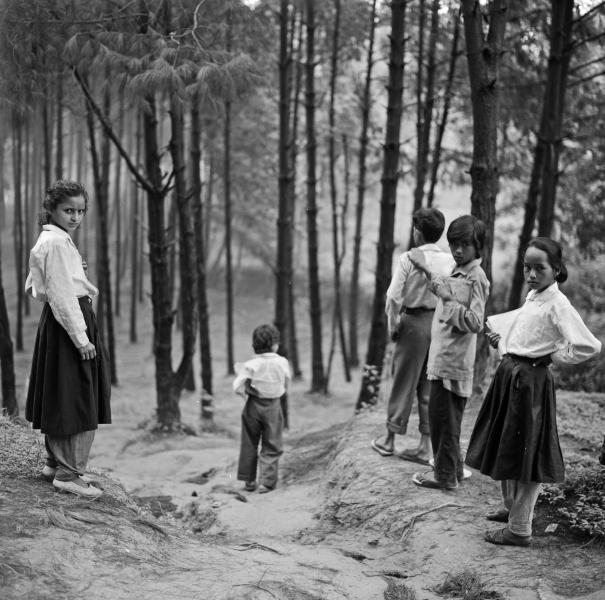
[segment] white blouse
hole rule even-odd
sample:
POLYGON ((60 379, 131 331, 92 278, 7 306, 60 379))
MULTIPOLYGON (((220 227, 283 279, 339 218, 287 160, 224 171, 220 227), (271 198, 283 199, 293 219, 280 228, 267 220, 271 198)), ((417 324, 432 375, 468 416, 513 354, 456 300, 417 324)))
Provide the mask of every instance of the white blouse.
POLYGON ((509 353, 532 358, 550 355, 554 364, 577 364, 590 358, 601 351, 601 342, 590 332, 577 312, 555 282, 542 292, 530 291, 524 303, 518 310, 510 312, 511 320, 506 332, 500 332, 497 327, 493 328, 502 335, 499 345, 500 354, 509 353))
POLYGON ((255 357, 243 363, 235 363, 236 378, 233 383, 233 389, 237 394, 245 395, 245 383, 248 378, 252 386, 259 392, 259 396, 263 398, 280 398, 286 391, 288 382, 291 378, 291 372, 288 360, 284 357, 272 352, 267 352, 255 356, 255 357))
POLYGON ((82 265, 82 258, 69 234, 53 224, 45 225, 30 253, 29 266, 30 271, 25 284, 25 291, 40 302, 48 302, 55 318, 66 331, 77 348, 85 347, 89 342, 86 332, 86 325, 78 301, 79 297, 88 296, 94 299, 98 294, 98 289, 88 281, 82 265))

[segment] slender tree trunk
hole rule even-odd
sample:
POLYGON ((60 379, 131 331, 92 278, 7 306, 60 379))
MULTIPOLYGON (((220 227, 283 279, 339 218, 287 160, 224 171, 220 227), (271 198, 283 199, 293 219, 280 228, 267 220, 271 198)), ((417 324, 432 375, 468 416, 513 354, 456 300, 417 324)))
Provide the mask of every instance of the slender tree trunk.
MULTIPOLYGON (((24 175, 23 198, 23 228, 22 263, 26 272, 29 261, 29 250, 32 237, 32 223, 31 214, 32 178, 31 174, 32 168, 32 164, 31 155, 32 151, 31 138, 31 120, 29 119, 24 122, 24 132, 25 136, 24 149, 24 175)), ((28 294, 23 294, 23 300, 24 316, 30 316, 30 298, 28 294)))
POLYGON ((182 105, 180 99, 173 96, 170 103, 170 118, 172 135, 169 146, 173 164, 176 202, 178 210, 179 236, 179 256, 180 296, 182 315, 182 326, 183 356, 173 378, 174 394, 179 395, 193 370, 193 360, 197 330, 197 321, 198 315, 196 298, 197 290, 196 250, 191 199, 187 189, 185 160, 184 155, 184 119, 182 105))
POLYGON ((322 352, 322 335, 320 285, 318 259, 317 203, 316 192, 316 155, 317 147, 315 127, 315 54, 315 0, 306 0, 306 31, 307 49, 306 72, 306 100, 307 164, 307 234, 311 332, 312 370, 311 391, 316 392, 323 390, 324 384, 324 372, 322 352))
MULTIPOLYGON (((227 330, 226 348, 227 362, 227 375, 234 375, 233 328, 233 287, 232 254, 231 189, 231 128, 232 106, 231 99, 226 99, 224 107, 225 112, 224 121, 224 162, 223 166, 224 180, 224 208, 226 255, 226 288, 227 330)), ((226 51, 230 54, 232 47, 232 19, 231 10, 227 11, 226 51)))
POLYGON ((15 260, 15 270, 17 293, 16 322, 15 336, 16 340, 15 345, 18 352, 23 351, 23 316, 24 294, 24 259, 23 218, 22 209, 23 205, 22 190, 22 167, 23 145, 22 139, 23 119, 14 108, 12 121, 13 129, 12 133, 13 149, 14 214, 13 219, 13 233, 15 260))
MULTIPOLYGON (((121 313, 121 283, 123 272, 122 264, 127 261, 122 261, 122 218, 123 214, 122 207, 121 178, 121 169, 122 163, 119 151, 115 150, 114 188, 113 199, 116 217, 115 263, 114 290, 114 314, 119 317, 121 313)), ((122 140, 124 132, 124 94, 120 93, 118 124, 118 136, 122 140)))
POLYGON ((281 346, 287 356, 291 355, 290 332, 290 322, 293 317, 290 313, 289 298, 293 275, 292 261, 293 207, 293 173, 291 163, 291 156, 290 113, 292 69, 292 57, 289 50, 288 35, 289 18, 288 20, 289 0, 281 0, 279 20, 280 34, 279 75, 279 180, 278 185, 279 195, 277 229, 276 268, 276 294, 274 323, 280 332, 281 346))
MULTIPOLYGON (((503 52, 503 43, 508 10, 508 0, 493 0, 489 6, 489 25, 486 37, 484 34, 483 25, 485 17, 479 4, 473 0, 462 1, 473 119, 473 156, 470 170, 472 187, 471 196, 471 213, 486 224, 486 237, 482 255, 482 266, 490 282, 492 278, 492 254, 494 237, 495 209, 499 175, 497 145, 500 69, 503 52)), ((474 396, 482 394, 489 351, 489 345, 485 336, 479 336, 477 346, 474 373, 474 396)), ((487 313, 491 310, 491 300, 488 300, 487 313)))
POLYGON ((341 287, 341 272, 339 229, 338 192, 336 182, 336 141, 335 137, 336 123, 335 115, 336 85, 338 66, 341 7, 340 0, 334 0, 334 8, 335 14, 332 41, 329 113, 329 129, 328 144, 330 192, 332 220, 332 249, 334 269, 334 304, 331 343, 327 369, 324 384, 324 392, 328 393, 329 376, 336 343, 336 334, 338 330, 338 338, 341 343, 341 350, 346 381, 350 382, 351 378, 348 361, 342 314, 341 287))
POLYGON ((55 178, 58 180, 63 178, 63 157, 64 153, 63 126, 63 74, 60 70, 56 79, 56 90, 57 94, 56 117, 57 126, 56 131, 56 151, 55 174, 55 178))
POLYGON ((461 10, 457 10, 454 25, 448 72, 443 97, 443 107, 440 121, 437 129, 431 163, 431 174, 429 191, 427 197, 427 207, 433 207, 434 197, 441 157, 442 143, 448 119, 452 95, 453 85, 456 69, 458 50, 460 26, 461 10))
POLYGON ((359 366, 358 337, 359 285, 359 279, 361 252, 362 232, 367 169, 366 165, 369 141, 368 134, 371 104, 371 87, 376 24, 376 0, 373 0, 372 4, 369 39, 364 88, 361 100, 361 129, 359 141, 359 158, 356 211, 352 269, 349 298, 349 328, 350 360, 351 366, 359 366))
POLYGON ((550 236, 553 220, 559 155, 561 142, 561 128, 564 109, 564 101, 571 50, 571 31, 573 16, 573 1, 556 2, 552 0, 551 5, 551 17, 550 48, 546 83, 544 91, 541 117, 524 214, 524 220, 520 234, 519 243, 508 302, 509 311, 519 307, 524 282, 522 266, 525 250, 534 230, 538 208, 538 200, 541 192, 539 235, 550 236))
POLYGON ((44 97, 42 107, 43 142, 44 150, 44 171, 45 179, 44 183, 45 191, 51 184, 51 171, 52 135, 52 121, 50 115, 50 94, 48 81, 45 81, 44 86, 44 97))
MULTIPOLYGON (((141 224, 141 214, 139 196, 139 189, 135 180, 130 187, 130 199, 132 210, 132 215, 130 229, 132 233, 130 241, 131 245, 130 250, 131 254, 130 305, 129 334, 129 339, 132 344, 138 342, 137 321, 138 309, 137 311, 138 298, 139 280, 141 276, 140 237, 142 237, 141 224)), ((140 164, 141 148, 141 120, 139 112, 135 108, 134 129, 135 134, 134 137, 136 164, 140 164)))
POLYGON ((202 183, 200 174, 201 160, 201 123, 199 111, 200 100, 197 93, 192 100, 191 115, 190 165, 191 191, 195 236, 197 281, 197 301, 199 317, 200 355, 201 393, 201 410, 200 415, 202 431, 210 431, 214 429, 214 413, 211 350, 211 338, 209 324, 209 311, 207 295, 206 270, 206 257, 204 233, 205 229, 202 196, 202 183))
POLYGON ((391 5, 391 26, 389 64, 387 117, 383 158, 382 188, 379 233, 378 237, 375 282, 371 327, 360 392, 356 404, 356 409, 377 403, 387 339, 387 327, 385 309, 386 292, 391 278, 392 264, 394 223, 397 187, 399 176, 400 136, 404 74, 406 0, 392 0, 391 5))
MULTIPOLYGON (((7 209, 5 189, 5 171, 4 167, 5 153, 4 144, 0 143, 0 232, 6 229, 7 225, 7 209)), ((6 118, 6 110, 0 109, 0 139, 6 139, 6 130, 5 126, 6 118)))
POLYGON ((16 381, 15 374, 13 344, 10 329, 9 318, 3 284, 1 246, 0 246, 0 372, 1 376, 0 381, 0 389, 2 397, 2 408, 6 411, 9 416, 17 416, 19 412, 16 394, 16 381))

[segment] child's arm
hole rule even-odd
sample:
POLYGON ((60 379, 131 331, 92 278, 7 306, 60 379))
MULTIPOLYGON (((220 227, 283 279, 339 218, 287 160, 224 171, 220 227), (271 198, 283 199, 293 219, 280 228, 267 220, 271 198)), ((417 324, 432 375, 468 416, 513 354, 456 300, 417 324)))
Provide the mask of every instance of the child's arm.
MULTIPOLYGON (((403 299, 403 290, 407 279, 413 267, 412 263, 409 259, 409 252, 403 254, 398 261, 397 266, 386 294, 385 312, 387 316, 388 338, 393 339, 398 330, 400 317, 399 317, 403 299)), ((418 252, 423 256, 422 252, 418 252)))
POLYGON ((483 329, 485 306, 489 292, 489 283, 484 275, 483 277, 472 279, 472 285, 470 303, 469 308, 453 299, 444 302, 440 320, 447 323, 452 326, 461 331, 469 333, 480 333, 483 329))
POLYGON ((246 388, 250 381, 253 374, 252 369, 245 363, 236 363, 235 368, 236 376, 233 382, 233 391, 237 394, 245 397, 247 393, 246 388))
POLYGON ((554 318, 555 325, 558 329, 565 343, 558 350, 551 354, 551 359, 553 363, 564 364, 576 364, 584 361, 601 352, 601 343, 588 329, 578 313, 568 301, 564 304, 555 305, 554 318))
POLYGON ((410 263, 427 277, 429 290, 445 302, 452 299, 452 295, 447 285, 444 285, 444 276, 432 273, 429 268, 424 254, 421 250, 414 248, 408 252, 410 263))

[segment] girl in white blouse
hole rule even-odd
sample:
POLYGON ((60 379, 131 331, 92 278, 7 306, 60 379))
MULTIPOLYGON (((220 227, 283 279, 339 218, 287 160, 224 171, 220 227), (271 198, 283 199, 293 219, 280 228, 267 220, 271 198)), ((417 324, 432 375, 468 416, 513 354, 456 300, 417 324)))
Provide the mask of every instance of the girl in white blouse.
POLYGON ((567 298, 557 286, 568 278, 560 245, 550 238, 538 237, 530 242, 524 256, 524 274, 530 291, 520 309, 490 318, 486 323, 493 329, 487 334, 491 345, 497 348, 502 357, 475 424, 466 456, 466 464, 501 482, 504 508, 486 516, 490 520, 508 523, 503 529, 485 532, 485 540, 495 544, 526 546, 531 542, 533 512, 542 482, 556 482, 564 480, 564 466, 557 433, 555 386, 548 364, 577 364, 599 353, 602 343, 593 336, 567 298))
POLYGON ((26 404, 26 418, 45 435, 47 457, 42 476, 51 481, 56 489, 87 497, 97 497, 103 492, 91 484, 84 474, 98 423, 111 423, 110 402, 111 391, 106 351, 99 336, 91 300, 99 294, 97 288, 88 281, 81 257, 72 239, 87 210, 88 196, 83 186, 75 182, 59 180, 47 189, 40 220, 42 230, 30 254, 29 265, 30 271, 26 281, 26 293, 44 304, 39 323, 34 350, 26 404))

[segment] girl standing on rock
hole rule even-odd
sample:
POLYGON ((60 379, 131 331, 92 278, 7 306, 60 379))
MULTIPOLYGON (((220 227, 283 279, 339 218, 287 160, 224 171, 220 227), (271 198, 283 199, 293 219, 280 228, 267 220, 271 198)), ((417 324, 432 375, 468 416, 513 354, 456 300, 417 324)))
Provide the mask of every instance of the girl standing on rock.
POLYGON ((599 353, 602 345, 591 333, 558 285, 568 279, 560 245, 550 238, 538 237, 530 242, 524 256, 524 274, 530 290, 521 309, 489 318, 487 322, 493 331, 487 334, 491 345, 497 348, 502 358, 478 416, 466 455, 466 463, 500 482, 504 508, 487 515, 487 519, 508 523, 503 529, 486 532, 485 539, 492 544, 526 546, 531 542, 533 512, 542 482, 559 482, 564 480, 564 466, 557 433, 555 386, 548 364, 577 364, 599 353))
POLYGON ((26 281, 25 292, 44 304, 38 327, 33 356, 26 406, 26 419, 44 434, 47 457, 42 476, 52 481, 56 490, 93 498, 100 496, 102 491, 88 482, 84 475, 92 443, 99 423, 111 423, 109 382, 106 351, 99 336, 92 301, 98 294, 98 289, 89 282, 84 269, 84 264, 72 238, 87 211, 88 195, 83 186, 75 182, 60 180, 48 187, 40 217, 41 232, 30 254, 29 265, 30 271, 26 281))

